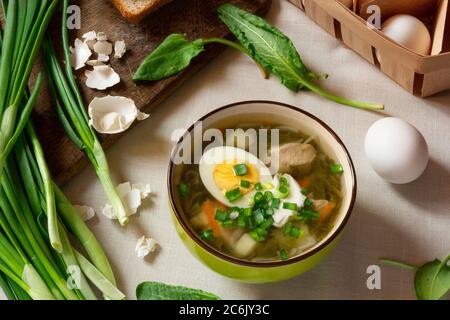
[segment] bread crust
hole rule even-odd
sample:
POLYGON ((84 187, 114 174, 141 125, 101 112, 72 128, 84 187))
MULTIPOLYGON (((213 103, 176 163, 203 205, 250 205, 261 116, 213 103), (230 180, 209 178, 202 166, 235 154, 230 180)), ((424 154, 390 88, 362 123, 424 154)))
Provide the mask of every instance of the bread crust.
POLYGON ((127 20, 133 23, 138 23, 142 21, 145 17, 158 9, 164 5, 172 1, 173 0, 149 0, 149 3, 140 10, 138 11, 133 11, 129 9, 126 3, 122 0, 112 0, 112 3, 127 20))

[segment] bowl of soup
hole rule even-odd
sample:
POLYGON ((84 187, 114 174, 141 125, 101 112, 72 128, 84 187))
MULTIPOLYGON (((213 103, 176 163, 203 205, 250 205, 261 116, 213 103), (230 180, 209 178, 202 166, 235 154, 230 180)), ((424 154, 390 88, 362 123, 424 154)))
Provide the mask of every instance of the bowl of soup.
POLYGON ((253 283, 265 283, 286 280, 309 270, 321 262, 333 249, 339 240, 348 221, 356 198, 356 179, 354 167, 349 153, 341 140, 328 125, 313 115, 296 107, 277 102, 263 101, 247 101, 224 106, 205 115, 188 129, 173 149, 168 174, 168 189, 170 206, 178 234, 191 253, 211 269, 222 275, 239 281, 253 283))

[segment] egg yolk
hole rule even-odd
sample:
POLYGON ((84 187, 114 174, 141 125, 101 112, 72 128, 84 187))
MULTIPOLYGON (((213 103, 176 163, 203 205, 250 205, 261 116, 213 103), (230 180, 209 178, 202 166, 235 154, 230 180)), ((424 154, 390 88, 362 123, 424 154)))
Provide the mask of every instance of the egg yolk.
POLYGON ((247 170, 247 174, 242 176, 236 176, 233 169, 237 162, 229 163, 230 162, 216 165, 214 169, 214 180, 217 187, 221 190, 229 191, 234 189, 238 187, 241 189, 241 193, 245 194, 249 192, 254 189, 255 184, 259 183, 260 176, 259 172, 257 168, 250 164, 246 164, 247 170), (246 188, 240 187, 241 180, 245 180, 250 182, 250 187, 246 188))

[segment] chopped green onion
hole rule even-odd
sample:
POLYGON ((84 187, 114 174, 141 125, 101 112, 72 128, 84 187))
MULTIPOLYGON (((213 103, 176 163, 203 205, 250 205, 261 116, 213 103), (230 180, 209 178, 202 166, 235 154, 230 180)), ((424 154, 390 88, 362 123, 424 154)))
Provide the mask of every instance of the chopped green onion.
POLYGON ((253 197, 248 200, 248 205, 249 207, 253 207, 255 205, 254 198, 253 197))
POLYGON ((301 191, 302 194, 306 196, 307 195, 311 192, 310 191, 308 188, 303 188, 301 191))
POLYGON ((250 208, 244 208, 243 211, 243 215, 246 217, 251 217, 252 215, 252 209, 250 208))
POLYGON ((288 255, 285 249, 281 249, 279 253, 280 259, 284 261, 288 259, 288 255))
POLYGON ((274 197, 272 192, 268 191, 267 190, 264 194, 264 196, 267 202, 270 202, 273 198, 274 197))
POLYGON ((265 219, 263 214, 259 211, 257 211, 256 213, 255 211, 254 219, 256 224, 259 225, 263 223, 265 219))
POLYGON ((316 211, 309 209, 303 208, 300 212, 300 217, 301 221, 305 221, 304 222, 317 220, 319 216, 319 213, 316 211))
POLYGON ((288 187, 288 180, 284 177, 280 177, 279 181, 279 185, 282 186, 288 187))
POLYGON ((344 170, 341 164, 332 164, 330 168, 331 169, 331 173, 335 174, 339 174, 344 172, 344 170))
POLYGON ((306 198, 304 202, 304 207, 309 208, 313 206, 313 202, 308 198, 306 198))
POLYGON ((298 208, 297 204, 288 202, 284 202, 286 203, 283 203, 283 209, 292 210, 292 211, 296 211, 298 208))
POLYGON ((266 240, 266 238, 258 234, 256 230, 254 230, 249 233, 252 238, 256 241, 258 242, 262 242, 266 240))
POLYGON ((285 235, 289 235, 291 230, 293 226, 292 223, 286 223, 283 227, 283 234, 285 235))
POLYGON ((259 191, 263 190, 263 188, 262 184, 258 182, 255 186, 255 188, 258 192, 259 191))
POLYGON ((203 231, 200 233, 200 237, 204 240, 209 240, 207 241, 214 240, 214 234, 212 230, 205 230, 207 231, 203 231))
POLYGON ((264 194, 263 196, 262 192, 257 192, 254 197, 254 199, 255 203, 259 203, 263 201, 264 199, 264 194))
POLYGON ((250 186, 251 185, 249 181, 247 180, 241 180, 240 182, 240 186, 244 188, 247 188, 247 190, 250 186))
POLYGON ((244 164, 238 164, 233 167, 234 174, 237 176, 243 176, 247 174, 248 173, 247 166, 244 164))
POLYGON ((234 226, 234 221, 232 220, 227 220, 224 222, 222 222, 222 226, 226 228, 229 228, 234 226))
POLYGON ((271 203, 271 207, 274 209, 278 209, 280 208, 281 200, 278 198, 273 198, 271 203))
POLYGON ((237 220, 237 223, 238 227, 242 228, 246 228, 247 227, 247 223, 246 218, 245 216, 239 216, 237 220))
POLYGON ((299 238, 302 232, 301 229, 300 229, 296 227, 292 227, 290 231, 289 230, 289 235, 294 238, 299 238))
POLYGON ((178 188, 178 192, 180 193, 181 197, 186 198, 189 194, 189 189, 188 185, 184 183, 180 183, 177 188, 178 188))
POLYGON ((268 216, 273 216, 274 213, 274 209, 270 207, 266 209, 265 210, 265 215, 268 216))
POLYGON ((267 219, 259 226, 262 229, 267 230, 272 226, 274 221, 272 217, 271 217, 267 219))
POLYGON ((215 220, 222 222, 226 221, 227 219, 228 221, 229 215, 228 213, 223 211, 219 209, 217 209, 216 212, 215 216, 215 220))
POLYGON ((278 189, 278 194, 279 198, 284 199, 288 197, 290 192, 288 188, 284 186, 280 186, 278 189))
POLYGON ((241 188, 235 188, 235 189, 228 191, 225 192, 225 197, 231 202, 233 202, 241 198, 242 196, 240 189, 241 188))

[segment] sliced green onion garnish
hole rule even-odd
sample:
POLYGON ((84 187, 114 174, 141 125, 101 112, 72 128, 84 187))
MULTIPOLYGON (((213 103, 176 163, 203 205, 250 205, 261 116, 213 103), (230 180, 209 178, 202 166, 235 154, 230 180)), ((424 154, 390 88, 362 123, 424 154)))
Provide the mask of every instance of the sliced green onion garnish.
POLYGON ((290 231, 289 230, 289 235, 294 238, 299 238, 301 234, 301 229, 300 229, 296 227, 292 227, 290 231))
POLYGON ((288 202, 284 202, 286 203, 283 203, 283 209, 292 210, 292 211, 296 211, 298 208, 297 204, 288 202))
POLYGON ((246 217, 251 217, 252 215, 252 209, 250 208, 244 208, 243 211, 243 215, 246 217))
POLYGON ((241 198, 242 196, 240 189, 241 188, 235 188, 235 189, 225 192, 225 197, 231 202, 233 202, 241 198))
POLYGON ((291 223, 286 223, 283 228, 283 231, 284 235, 289 235, 291 230, 293 226, 291 223))
POLYGON ((339 174, 344 172, 344 170, 341 164, 332 164, 330 168, 332 173, 335 174, 339 174))
POLYGON ((318 219, 319 215, 320 214, 316 211, 309 209, 303 208, 300 212, 300 214, 299 214, 302 221, 306 222, 307 221, 313 221, 318 219))
POLYGON ((263 230, 268 230, 273 224, 274 221, 273 218, 269 217, 271 218, 266 219, 260 226, 260 228, 265 229, 263 230))
POLYGON ((189 189, 188 185, 184 183, 180 183, 177 188, 178 188, 178 192, 180 193, 181 197, 186 198, 189 194, 189 189))
POLYGON ((269 202, 273 199, 273 193, 269 191, 266 191, 264 194, 265 199, 268 203, 269 202))
POLYGON ((307 195, 311 192, 310 191, 308 188, 303 188, 301 191, 302 194, 306 196, 307 195))
POLYGON ((284 177, 280 177, 279 181, 279 185, 282 186, 286 186, 287 188, 288 184, 288 180, 284 177))
POLYGON ((273 198, 271 203, 271 207, 274 209, 279 209, 280 205, 281 202, 279 198, 273 198))
POLYGON ((309 208, 313 206, 313 202, 308 198, 306 198, 304 202, 304 207, 309 208))
POLYGON ((288 259, 288 255, 285 249, 281 249, 279 253, 280 259, 284 261, 288 259))
POLYGON ((264 200, 264 196, 261 192, 257 192, 254 197, 254 199, 255 203, 259 203, 263 201, 264 200))
POLYGON ((268 216, 272 216, 274 213, 274 209, 270 207, 266 209, 265 210, 265 215, 268 216))
POLYGON ((247 188, 247 190, 250 186, 251 185, 249 181, 247 180, 241 180, 240 182, 240 186, 244 188, 247 188))
POLYGON ((238 227, 242 228, 246 228, 247 226, 246 218, 245 216, 241 216, 237 219, 237 223, 238 227))
POLYGON ((230 215, 226 212, 219 209, 217 209, 216 212, 215 216, 215 220, 222 222, 226 221, 227 219, 228 221, 229 216, 230 215))
POLYGON ((284 199, 288 197, 290 192, 288 188, 284 186, 280 186, 278 189, 278 194, 279 198, 284 199))
POLYGON ((232 220, 227 220, 223 222, 222 221, 222 226, 226 228, 229 228, 234 226, 234 221, 232 220))
POLYGON ((265 219, 263 213, 259 212, 258 212, 256 213, 255 214, 254 219, 256 224, 259 225, 263 223, 265 219))
POLYGON ((234 174, 237 176, 243 176, 247 174, 248 173, 247 166, 244 164, 238 164, 233 167, 234 174))
POLYGON ((263 190, 263 187, 261 183, 257 183, 255 186, 255 188, 258 192, 259 191, 263 190))
POLYGON ((209 241, 214 239, 214 234, 212 230, 205 230, 207 231, 203 231, 200 233, 200 237, 205 240, 208 240, 209 241))

